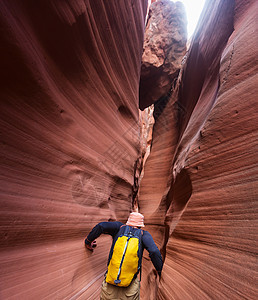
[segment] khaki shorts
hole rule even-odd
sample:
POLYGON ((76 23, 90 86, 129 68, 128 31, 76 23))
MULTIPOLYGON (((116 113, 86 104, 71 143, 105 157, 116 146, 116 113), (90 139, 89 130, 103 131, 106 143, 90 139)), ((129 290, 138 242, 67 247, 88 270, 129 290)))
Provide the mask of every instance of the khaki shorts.
POLYGON ((140 283, 138 279, 136 277, 128 287, 119 287, 106 283, 106 282, 105 278, 102 284, 102 288, 100 298, 100 300, 139 300, 140 298, 140 283))

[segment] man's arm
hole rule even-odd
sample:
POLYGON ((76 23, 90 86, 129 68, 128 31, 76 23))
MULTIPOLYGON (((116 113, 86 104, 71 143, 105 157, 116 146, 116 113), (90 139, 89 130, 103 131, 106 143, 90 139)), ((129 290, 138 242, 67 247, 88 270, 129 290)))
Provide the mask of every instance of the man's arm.
POLYGON ((95 239, 99 237, 102 234, 108 234, 112 236, 116 236, 115 235, 119 230, 123 223, 117 221, 115 222, 102 222, 96 225, 91 231, 85 240, 85 244, 88 249, 93 250, 91 246, 95 239))
POLYGON ((149 255, 154 266, 160 275, 163 267, 163 262, 161 254, 154 241, 152 237, 148 231, 144 231, 144 233, 142 239, 143 245, 149 253, 149 255))

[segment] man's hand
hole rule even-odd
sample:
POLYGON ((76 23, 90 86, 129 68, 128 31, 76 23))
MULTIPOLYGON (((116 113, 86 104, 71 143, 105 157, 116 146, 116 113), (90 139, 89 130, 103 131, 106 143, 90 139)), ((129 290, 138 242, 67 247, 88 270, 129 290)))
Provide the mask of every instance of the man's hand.
POLYGON ((87 244, 85 243, 86 248, 91 251, 95 250, 93 249, 96 248, 97 244, 96 245, 96 240, 95 240, 89 244, 87 244))

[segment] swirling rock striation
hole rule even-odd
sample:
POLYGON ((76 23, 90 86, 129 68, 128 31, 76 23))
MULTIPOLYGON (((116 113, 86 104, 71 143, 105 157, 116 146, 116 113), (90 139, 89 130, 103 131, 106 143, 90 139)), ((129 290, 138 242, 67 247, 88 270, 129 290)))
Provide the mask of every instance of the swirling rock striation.
POLYGON ((257 299, 258 292, 256 284, 257 250, 255 243, 257 239, 257 156, 256 152, 257 126, 254 120, 257 119, 257 103, 256 99, 257 89, 257 40, 254 35, 257 17, 256 13, 257 3, 253 1, 227 1, 217 0, 207 2, 192 40, 187 58, 178 81, 171 95, 163 104, 162 109, 154 125, 151 153, 145 165, 144 176, 140 187, 139 206, 146 218, 147 227, 158 242, 165 259, 165 263, 161 281, 156 278, 151 266, 145 263, 142 287, 144 291, 143 299, 257 299))
POLYGON ((89 1, 0 1, 1 49, 0 75, 1 121, 1 169, 1 205, 0 290, 0 299, 97 299, 106 266, 106 259, 111 239, 103 237, 98 240, 98 247, 93 254, 86 252, 83 246, 84 237, 96 222, 112 219, 125 220, 132 206, 132 187, 134 183, 134 166, 140 154, 139 134, 138 91, 147 1, 89 1))

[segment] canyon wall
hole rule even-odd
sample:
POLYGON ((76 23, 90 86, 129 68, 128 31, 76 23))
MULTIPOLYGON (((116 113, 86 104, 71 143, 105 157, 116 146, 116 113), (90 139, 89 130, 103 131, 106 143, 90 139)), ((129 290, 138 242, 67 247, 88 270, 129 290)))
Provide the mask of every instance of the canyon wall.
MULTIPOLYGON (((151 152, 146 162, 137 202, 141 213, 145 214, 146 229, 152 234, 165 259, 161 280, 157 278, 147 253, 144 254, 141 299, 257 299, 257 290, 255 286, 257 253, 255 242, 257 238, 257 157, 255 150, 257 137, 256 114, 257 51, 255 1, 224 0, 207 1, 182 70, 180 64, 185 52, 182 5, 176 4, 180 16, 172 15, 179 24, 172 41, 163 37, 178 54, 176 64, 172 65, 165 58, 170 57, 175 63, 175 56, 157 49, 163 62, 158 68, 159 76, 155 75, 155 67, 148 62, 148 51, 144 53, 144 68, 140 78, 144 28, 148 1, 95 1, 60 1, 5 0, 0 3, 1 53, 0 68, 1 157, 0 216, 0 299, 98 299, 111 241, 108 236, 102 236, 97 240, 98 246, 93 253, 84 250, 84 237, 97 222, 112 220, 125 221, 135 201, 142 153, 151 145, 151 152), (153 115, 155 119, 152 139, 148 128, 139 128, 138 102, 140 93, 139 107, 144 108, 155 101, 153 115), (147 87, 154 88, 150 94, 147 87)), ((141 113, 140 124, 153 123, 151 118, 141 113)), ((152 45, 146 42, 152 55, 152 45)))
POLYGON ((93 225, 101 221, 116 220, 125 221, 132 207, 135 166, 140 154, 139 134, 138 93, 147 1, 112 1, 31 1, 8 1, 0 2, 1 49, 0 75, 1 121, 1 172, 0 205, 1 209, 0 286, 0 299, 98 299, 111 240, 107 237, 98 238, 98 246, 94 253, 84 250, 84 239, 93 225))
POLYGON ((145 255, 142 286, 143 294, 141 299, 257 299, 258 294, 256 285, 257 269, 257 181, 257 79, 257 38, 254 33, 257 28, 257 3, 253 1, 216 0, 207 1, 191 43, 183 69, 167 100, 157 104, 155 109, 163 109, 155 120, 151 151, 146 163, 139 193, 139 209, 145 216, 147 227, 160 247, 165 261, 160 282, 157 277, 147 255, 145 255))

